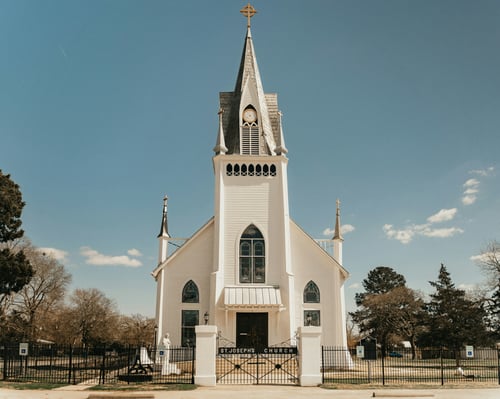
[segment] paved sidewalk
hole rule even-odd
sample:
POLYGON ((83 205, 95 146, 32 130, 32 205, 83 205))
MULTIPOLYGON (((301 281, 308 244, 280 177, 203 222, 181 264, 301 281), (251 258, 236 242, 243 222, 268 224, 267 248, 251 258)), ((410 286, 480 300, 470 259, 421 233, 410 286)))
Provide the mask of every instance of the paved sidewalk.
POLYGON ((232 385, 230 386, 219 386, 211 388, 203 387, 190 391, 153 391, 147 392, 141 391, 135 392, 119 391, 115 392, 105 391, 76 391, 71 386, 54 390, 16 390, 0 389, 0 399, 86 399, 93 395, 105 396, 116 399, 129 398, 138 398, 146 396, 158 399, 264 399, 270 398, 277 399, 302 399, 308 396, 312 398, 353 399, 366 399, 375 397, 384 398, 413 398, 421 399, 425 398, 446 399, 500 399, 500 388, 482 389, 428 389, 420 390, 380 389, 358 390, 330 390, 313 387, 312 388, 279 386, 232 385))

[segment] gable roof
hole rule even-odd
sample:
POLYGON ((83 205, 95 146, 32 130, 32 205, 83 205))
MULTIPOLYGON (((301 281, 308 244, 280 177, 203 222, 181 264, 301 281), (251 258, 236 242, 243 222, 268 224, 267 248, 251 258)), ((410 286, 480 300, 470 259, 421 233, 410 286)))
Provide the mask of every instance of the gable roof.
POLYGON ((346 280, 350 276, 349 272, 329 253, 318 244, 318 242, 307 233, 294 221, 290 218, 290 225, 296 228, 298 232, 302 234, 303 238, 310 242, 312 248, 322 254, 329 263, 333 266, 338 268, 341 273, 346 280))
POLYGON ((162 263, 157 266, 150 274, 156 279, 161 270, 166 267, 168 263, 169 263, 178 256, 182 253, 188 250, 192 243, 205 232, 208 228, 214 224, 214 217, 212 217, 202 226, 189 238, 185 242, 182 246, 178 249, 162 263))

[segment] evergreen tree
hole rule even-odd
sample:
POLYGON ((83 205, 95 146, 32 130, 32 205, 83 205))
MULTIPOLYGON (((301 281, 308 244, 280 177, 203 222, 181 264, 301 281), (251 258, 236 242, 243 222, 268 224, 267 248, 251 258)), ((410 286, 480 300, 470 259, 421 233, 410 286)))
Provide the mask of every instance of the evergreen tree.
POLYGON ((407 293, 405 285, 406 281, 403 275, 398 273, 389 267, 379 266, 369 272, 367 278, 363 280, 362 284, 366 291, 363 293, 357 293, 355 297, 359 309, 355 312, 350 313, 353 320, 358 326, 361 333, 367 334, 377 339, 381 346, 383 355, 385 355, 391 335, 397 333, 398 328, 397 323, 401 316, 400 307, 403 293, 407 293))
POLYGON ((487 325, 490 332, 494 341, 500 340, 500 280, 499 278, 498 286, 487 301, 486 305, 487 319, 487 325))
MULTIPOLYGON (((21 228, 21 215, 24 204, 19 186, 10 179, 10 175, 4 175, 0 169, 0 325, 4 325, 5 311, 10 298, 11 294, 17 292, 28 283, 33 275, 33 270, 29 262, 22 251, 12 251, 6 244, 23 236, 24 232, 21 228)), ((4 332, 0 330, 0 338, 4 332)))
POLYGON ((389 267, 383 266, 379 266, 369 272, 367 276, 362 282, 365 292, 363 293, 357 293, 355 296, 356 303, 359 307, 367 295, 386 293, 397 287, 405 286, 406 282, 405 277, 389 267))
POLYGON ((477 302, 467 298, 465 291, 455 287, 450 275, 445 266, 441 264, 438 279, 430 283, 435 290, 426 306, 428 314, 428 331, 421 337, 421 343, 426 346, 445 347, 454 350, 458 361, 460 349, 465 345, 475 345, 484 344, 487 339, 485 324, 485 318, 486 314, 480 301, 477 302))

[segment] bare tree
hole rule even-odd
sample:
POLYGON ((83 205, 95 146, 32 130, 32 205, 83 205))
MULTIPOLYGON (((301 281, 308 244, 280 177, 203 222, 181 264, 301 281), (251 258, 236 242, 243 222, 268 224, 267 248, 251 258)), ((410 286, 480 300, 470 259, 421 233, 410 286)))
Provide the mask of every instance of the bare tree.
POLYGON ((34 270, 34 275, 29 282, 15 295, 13 303, 13 308, 18 320, 22 325, 18 327, 24 328, 23 334, 26 339, 33 341, 44 337, 44 332, 50 329, 48 323, 49 319, 47 315, 54 311, 57 305, 63 302, 66 290, 71 281, 71 275, 67 272, 62 264, 54 258, 42 252, 31 244, 27 239, 21 243, 22 249, 34 270))
POLYGON ((482 250, 480 256, 476 257, 476 262, 480 268, 487 277, 487 284, 489 292, 484 295, 484 306, 487 313, 487 322, 488 328, 494 340, 500 339, 500 241, 493 240, 482 250))
POLYGON ((121 316, 120 325, 120 341, 132 345, 149 345, 153 343, 154 339, 155 320, 152 318, 148 318, 140 314, 134 314, 130 316, 121 316))
POLYGON ((476 262, 477 264, 488 278, 488 282, 492 288, 498 287, 500 279, 500 241, 493 240, 482 250, 480 256, 476 257, 476 262))
POLYGON ((110 299, 106 297, 104 293, 94 288, 89 289, 76 289, 70 299, 69 322, 72 326, 73 335, 74 339, 73 343, 80 341, 83 345, 108 343, 116 341, 118 330, 118 314, 116 304, 110 299))

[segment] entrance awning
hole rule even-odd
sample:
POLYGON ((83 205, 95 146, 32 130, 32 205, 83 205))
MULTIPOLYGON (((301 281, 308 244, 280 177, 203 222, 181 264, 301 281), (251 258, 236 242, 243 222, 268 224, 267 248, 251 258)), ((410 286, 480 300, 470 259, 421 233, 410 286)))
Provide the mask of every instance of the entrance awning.
POLYGON ((254 286, 250 287, 226 287, 224 290, 224 304, 226 308, 276 308, 278 309, 283 307, 281 299, 280 289, 271 286, 261 287, 254 286))

